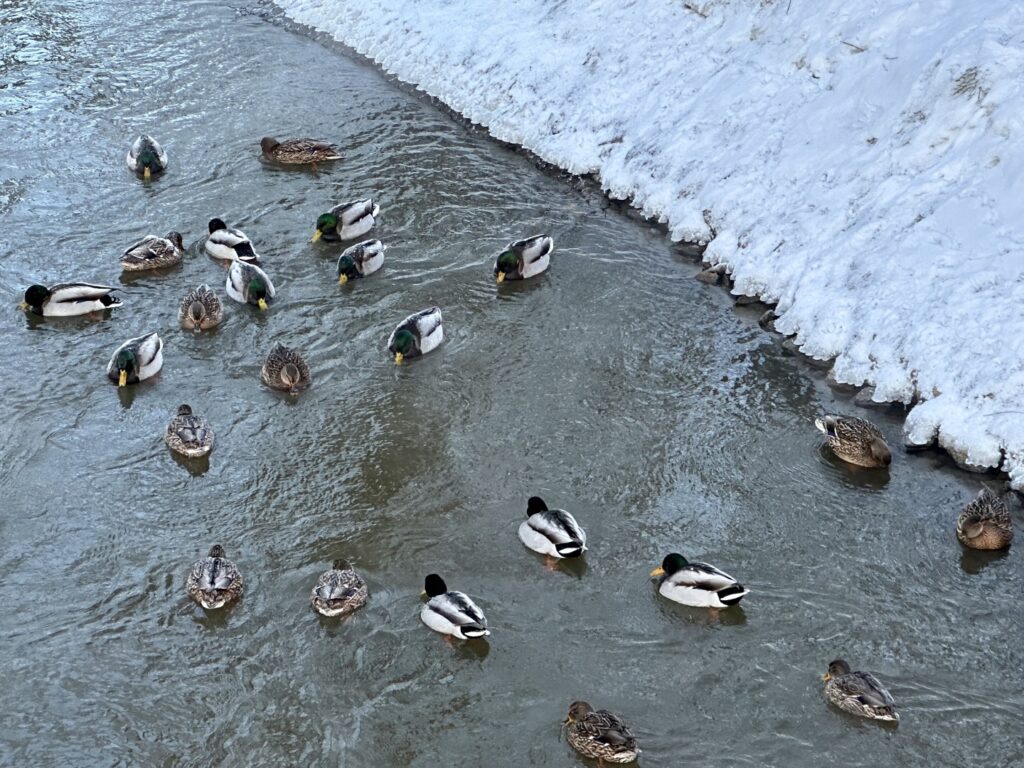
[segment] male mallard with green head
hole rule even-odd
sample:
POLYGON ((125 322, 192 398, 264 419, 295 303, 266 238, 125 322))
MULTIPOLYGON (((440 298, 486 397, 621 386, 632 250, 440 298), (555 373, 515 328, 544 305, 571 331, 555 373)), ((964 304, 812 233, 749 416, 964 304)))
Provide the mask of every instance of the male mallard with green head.
POLYGON ((255 306, 264 311, 273 300, 276 294, 276 289, 265 271, 254 264, 236 259, 231 262, 226 279, 225 288, 229 297, 238 302, 255 306))
POLYGON ((311 242, 316 242, 322 238, 326 241, 350 240, 363 236, 374 226, 376 217, 380 214, 380 207, 372 198, 343 203, 332 208, 318 217, 314 234, 311 238, 311 242))
POLYGON ((133 171, 148 180, 153 176, 163 172, 166 168, 168 163, 168 155, 155 140, 147 135, 143 134, 138 137, 132 145, 126 157, 127 166, 133 171))
POLYGON ((549 236, 542 234, 509 243, 504 251, 497 257, 494 268, 494 273, 498 284, 508 280, 519 280, 528 279, 544 272, 550 266, 550 255, 553 250, 554 240, 549 236))
POLYGON ((351 279, 362 278, 377 271, 383 266, 386 247, 380 240, 367 240, 347 248, 338 259, 337 266, 338 283, 344 285, 351 279))
POLYGON ((464 593, 448 589, 443 579, 437 573, 426 576, 423 593, 428 599, 421 609, 421 621, 434 631, 461 639, 474 639, 490 635, 487 625, 487 621, 481 609, 464 593))
POLYGON ((442 313, 439 307, 432 307, 409 316, 397 326, 388 339, 388 351, 396 364, 400 364, 403 360, 422 356, 439 346, 443 339, 442 313))
POLYGON ((112 295, 117 288, 103 285, 80 283, 61 283, 48 287, 36 284, 31 286, 25 291, 24 300, 18 306, 36 315, 46 317, 64 317, 77 316, 122 306, 122 300, 112 295))
POLYGON ((725 608, 738 604, 749 591, 734 578, 714 566, 700 562, 690 562, 680 554, 672 553, 664 557, 662 565, 651 572, 651 577, 658 579, 658 590, 661 595, 675 602, 692 607, 725 608))
POLYGON ((868 421, 856 417, 832 415, 815 419, 815 426, 827 436, 828 445, 838 458, 858 466, 871 468, 878 467, 887 467, 891 464, 892 454, 880 430, 868 421))
POLYGON ((550 509, 540 497, 535 496, 528 499, 527 518, 518 529, 519 538, 531 550, 558 559, 580 557, 586 550, 586 534, 571 513, 561 509, 550 509))
POLYGON ((140 337, 129 339, 117 348, 111 358, 106 369, 108 377, 120 387, 140 382, 156 374, 162 367, 162 339, 154 332, 140 337))

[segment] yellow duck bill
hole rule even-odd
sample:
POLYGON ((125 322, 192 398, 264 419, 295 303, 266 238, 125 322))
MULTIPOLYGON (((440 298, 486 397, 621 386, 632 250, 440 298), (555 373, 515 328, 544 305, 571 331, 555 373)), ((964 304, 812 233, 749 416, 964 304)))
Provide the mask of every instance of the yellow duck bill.
POLYGON ((399 353, 395 353, 394 360, 396 365, 397 365, 401 364, 404 359, 404 357, 403 353, 397 352, 399 353))
POLYGON ((499 285, 505 281, 505 273, 503 272, 499 272, 496 277, 496 281, 499 285))
POLYGON ((660 566, 651 571, 650 575, 653 579, 655 577, 660 577, 665 575, 664 569, 660 566))
POLYGON ((145 181, 146 180, 150 180, 151 178, 151 169, 147 166, 145 166, 144 169, 143 173, 145 181))
POLYGON ((266 299, 260 298, 257 303, 258 308, 262 311, 266 310, 268 305, 266 299))
POLYGON ((340 275, 338 280, 339 284, 343 285, 347 283, 349 279, 347 275, 345 274, 341 274, 343 275, 340 275))
POLYGON ((318 229, 311 238, 310 242, 313 243, 317 242, 321 237, 322 236, 322 232, 318 229))
POLYGON ((121 370, 119 374, 118 385, 120 387, 125 387, 127 383, 127 378, 128 374, 126 370, 121 370))

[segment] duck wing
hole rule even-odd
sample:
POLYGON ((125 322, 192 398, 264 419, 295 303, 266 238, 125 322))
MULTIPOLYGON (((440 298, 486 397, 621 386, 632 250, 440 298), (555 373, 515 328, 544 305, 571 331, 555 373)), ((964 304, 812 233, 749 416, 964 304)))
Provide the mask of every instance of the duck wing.
POLYGON ((457 626, 463 626, 473 624, 486 628, 486 619, 481 609, 465 594, 457 591, 450 591, 429 601, 431 607, 457 626))
POLYGON ((556 509, 536 513, 526 520, 531 528, 547 538, 556 545, 573 543, 582 544, 585 540, 585 534, 571 514, 564 510, 556 509))
POLYGON ((598 710, 589 713, 579 724, 579 731, 585 734, 590 739, 616 747, 633 748, 636 744, 635 738, 629 727, 616 715, 606 710, 598 710))
POLYGON ((50 287, 51 295, 50 301, 60 303, 76 303, 100 300, 119 289, 112 287, 98 284, 78 283, 61 283, 50 287))
POLYGON ((433 334, 442 323, 442 315, 439 307, 433 307, 410 316, 406 322, 412 321, 414 326, 415 331, 421 339, 426 338, 433 334))
POLYGON ((736 584, 736 580, 728 574, 709 564, 697 562, 690 562, 680 570, 670 576, 668 580, 671 585, 682 586, 716 592, 736 584))

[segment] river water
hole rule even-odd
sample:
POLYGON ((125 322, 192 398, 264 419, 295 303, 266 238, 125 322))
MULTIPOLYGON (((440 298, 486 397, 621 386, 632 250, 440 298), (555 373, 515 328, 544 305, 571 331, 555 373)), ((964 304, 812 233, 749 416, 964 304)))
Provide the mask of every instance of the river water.
MULTIPOLYGON (((896 455, 890 474, 846 468, 822 452, 812 418, 824 411, 862 412, 756 325, 756 310, 734 310, 727 293, 692 280, 696 269, 657 228, 620 213, 587 185, 570 183, 464 125, 264 4, 28 0, 0 5, 0 161, 0 351, 3 355, 0 588, 2 765, 147 766, 569 766, 583 763, 560 738, 559 723, 574 698, 615 710, 635 727, 647 766, 948 766, 1021 764, 1024 649, 1021 554, 965 555, 952 534, 955 514, 981 482, 933 454, 896 455), (390 245, 384 271, 341 288, 334 279, 338 245, 308 242, 316 216, 333 203, 373 195, 383 208, 375 235, 390 245), (217 215, 251 235, 280 293, 265 315, 225 300, 222 268, 201 251, 206 221, 217 215), (646 574, 673 550, 717 564, 753 590, 740 608, 716 614, 665 603, 646 574), (836 655, 882 677, 904 713, 898 730, 854 721, 824 704, 819 677, 836 655), (125 305, 106 319, 34 321, 13 309, 27 284, 72 279, 119 284, 125 305), (592 539, 585 561, 551 571, 515 538, 528 495, 574 511, 592 539), (490 643, 448 644, 418 620, 423 575, 434 570, 477 599, 493 625, 490 643), (232 610, 205 614, 184 595, 188 566, 219 541, 246 577, 246 595, 232 610), (307 595, 318 574, 337 555, 351 558, 370 583, 370 603, 349 621, 320 620, 310 609, 307 595), (396 368, 383 351, 387 334, 403 316, 434 303, 445 311, 446 341, 436 353, 396 368), (165 366, 158 378, 120 393, 104 376, 105 362, 121 340, 153 330, 163 334, 165 366), (529 284, 494 286, 490 262, 505 241, 542 231, 555 237, 551 272, 529 284), (316 173, 269 167, 258 156, 261 135, 323 137, 342 145, 346 159, 316 173), (121 278, 116 257, 141 234, 181 230, 190 253, 181 267, 159 274, 121 278), (181 401, 209 417, 218 438, 209 463, 178 462, 162 443, 163 428, 181 401), (268 391, 258 381, 261 359, 279 340, 307 354, 315 385, 296 399, 268 391), (214 333, 192 336, 176 327, 177 304, 187 288, 208 281, 227 303, 227 321, 214 333), (127 172, 123 158, 133 137, 144 130, 161 140, 172 158, 169 172, 147 185, 127 172)), ((870 412, 895 446, 900 442, 899 413, 870 412)))

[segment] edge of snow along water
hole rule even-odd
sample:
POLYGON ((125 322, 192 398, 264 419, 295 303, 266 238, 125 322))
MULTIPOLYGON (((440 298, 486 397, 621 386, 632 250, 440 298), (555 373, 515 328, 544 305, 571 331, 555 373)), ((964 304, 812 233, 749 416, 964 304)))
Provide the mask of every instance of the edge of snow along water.
POLYGON ((553 0, 411 2, 407 0, 276 0, 291 19, 325 32, 489 131, 574 174, 594 174, 610 197, 631 200, 642 213, 667 225, 673 240, 710 241, 704 259, 729 270, 736 294, 755 295, 776 306, 776 328, 813 358, 834 359, 833 376, 839 383, 873 386, 875 401, 913 404, 904 425, 907 445, 939 444, 966 467, 1004 469, 1016 489, 1024 488, 1024 30, 1024 3, 1014 0, 907 2, 903 0, 721 0, 690 4, 674 0, 553 0))

